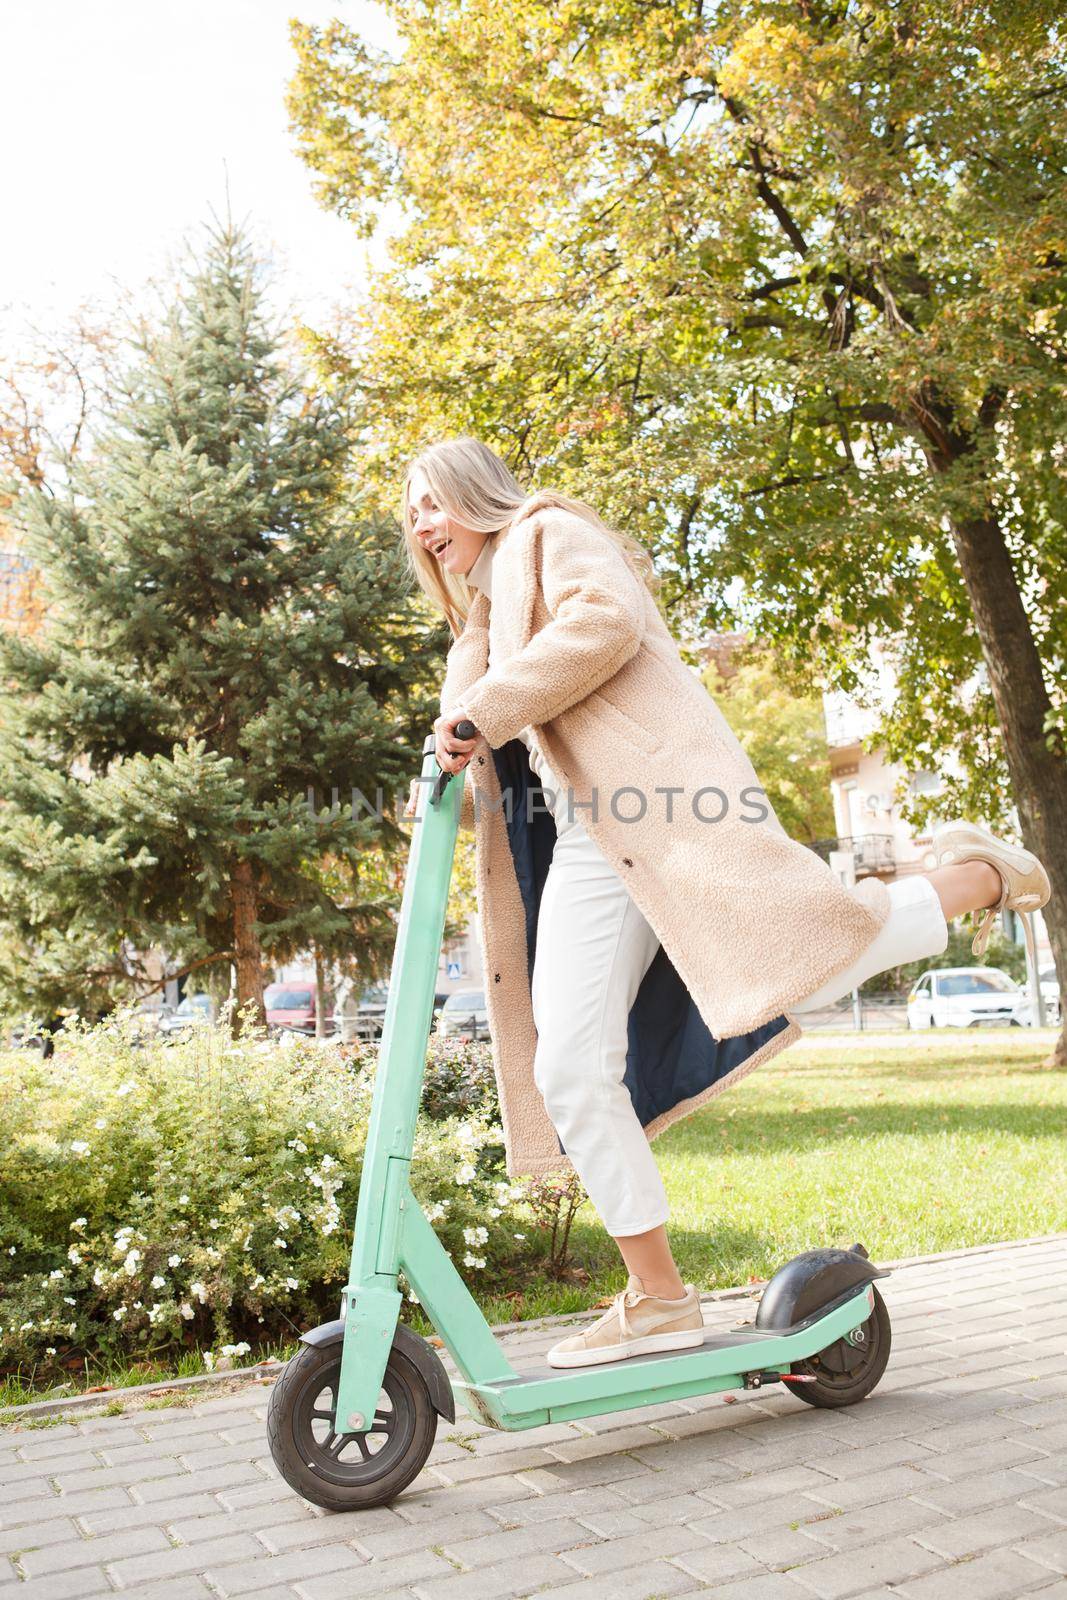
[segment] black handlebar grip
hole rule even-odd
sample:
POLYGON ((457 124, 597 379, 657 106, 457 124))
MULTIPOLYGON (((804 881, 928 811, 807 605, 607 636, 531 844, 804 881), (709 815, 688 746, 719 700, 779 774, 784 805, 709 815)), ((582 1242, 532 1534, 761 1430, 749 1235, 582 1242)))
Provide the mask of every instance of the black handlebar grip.
MULTIPOLYGON (((438 804, 453 774, 442 768, 431 792, 430 803, 435 806, 438 804)), ((469 740, 477 737, 478 731, 475 725, 467 719, 462 719, 455 727, 455 735, 464 740, 469 740)))

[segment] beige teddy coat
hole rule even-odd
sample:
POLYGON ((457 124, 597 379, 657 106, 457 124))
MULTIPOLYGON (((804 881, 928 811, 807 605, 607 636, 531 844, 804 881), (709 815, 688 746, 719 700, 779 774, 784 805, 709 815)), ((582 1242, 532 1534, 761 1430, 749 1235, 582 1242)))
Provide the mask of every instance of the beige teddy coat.
POLYGON ((572 789, 576 816, 618 873, 661 944, 630 1013, 627 1085, 649 1140, 792 1043, 802 1031, 787 1010, 856 960, 877 934, 891 907, 885 885, 868 879, 849 891, 813 851, 788 837, 766 799, 750 761, 713 699, 682 659, 653 598, 624 550, 586 519, 534 494, 493 540, 493 603, 477 590, 464 627, 449 650, 441 711, 464 707, 487 742, 466 766, 460 826, 475 828, 477 898, 485 968, 487 1006, 509 1176, 538 1175, 571 1167, 533 1079, 536 1039, 531 1000, 537 907, 556 832, 540 789, 529 803, 525 791, 538 785, 519 731, 531 726, 564 792, 572 789), (508 822, 504 791, 511 791, 512 821, 508 822), (587 808, 595 788, 597 813, 587 808))

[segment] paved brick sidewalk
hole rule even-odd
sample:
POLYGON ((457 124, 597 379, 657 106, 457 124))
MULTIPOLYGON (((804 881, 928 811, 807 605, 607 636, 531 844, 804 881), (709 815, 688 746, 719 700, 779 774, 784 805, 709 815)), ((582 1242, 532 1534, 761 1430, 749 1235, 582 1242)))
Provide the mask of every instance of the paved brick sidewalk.
MULTIPOLYGON (((0 1432, 0 1600, 81 1600, 118 1591, 145 1600, 298 1600, 479 1600, 547 1593, 563 1600, 641 1600, 704 1591, 739 1600, 984 1600, 1033 1594, 1067 1600, 1067 1236, 900 1265, 881 1285, 893 1320, 891 1366, 874 1394, 853 1409, 819 1412, 780 1390, 728 1404, 718 1395, 509 1435, 484 1429, 461 1413, 454 1428, 444 1423, 424 1474, 390 1507, 335 1517, 310 1509, 275 1474, 264 1439, 266 1391, 261 1385, 181 1410, 142 1410, 45 1429, 0 1432)), ((561 1334, 558 1325, 505 1336, 511 1357, 539 1354, 561 1334)), ((708 1323, 727 1329, 751 1313, 748 1297, 705 1302, 708 1323)))

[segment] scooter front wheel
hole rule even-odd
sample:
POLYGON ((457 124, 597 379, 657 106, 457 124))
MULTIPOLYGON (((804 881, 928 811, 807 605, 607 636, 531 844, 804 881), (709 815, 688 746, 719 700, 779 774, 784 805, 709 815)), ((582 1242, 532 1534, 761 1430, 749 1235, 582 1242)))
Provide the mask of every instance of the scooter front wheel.
POLYGON ((874 1308, 870 1317, 857 1329, 810 1357, 791 1363, 791 1373, 803 1375, 814 1380, 787 1386, 797 1397, 816 1407, 834 1408, 852 1404, 864 1398, 876 1385, 885 1371, 891 1348, 891 1328, 888 1310, 876 1286, 872 1285, 874 1308))
POLYGON ((326 1345, 303 1345, 287 1364, 271 1394, 266 1422, 271 1453, 280 1474, 300 1495, 327 1510, 340 1511, 371 1508, 389 1502, 418 1475, 433 1445, 438 1418, 427 1385, 416 1366, 394 1346, 391 1351, 372 1425, 365 1433, 337 1433, 334 1424, 342 1345, 340 1340, 326 1345))

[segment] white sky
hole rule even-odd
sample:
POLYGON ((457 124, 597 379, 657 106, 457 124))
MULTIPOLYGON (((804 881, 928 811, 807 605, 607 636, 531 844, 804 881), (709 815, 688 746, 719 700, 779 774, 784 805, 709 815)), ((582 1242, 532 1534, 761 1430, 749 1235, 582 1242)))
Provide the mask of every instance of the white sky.
POLYGON ((193 234, 213 210, 225 215, 227 175, 233 216, 251 221, 260 242, 275 254, 285 296, 312 318, 359 291, 368 248, 344 222, 320 208, 311 195, 312 174, 297 157, 284 105, 284 91, 296 61, 286 30, 289 16, 320 23, 339 16, 374 45, 399 53, 397 35, 382 8, 365 0, 122 0, 0 0, 0 203, 6 241, 0 256, 0 307, 6 319, 27 320, 46 333, 90 297, 110 304, 120 288, 134 291, 180 253, 183 235, 193 234))

